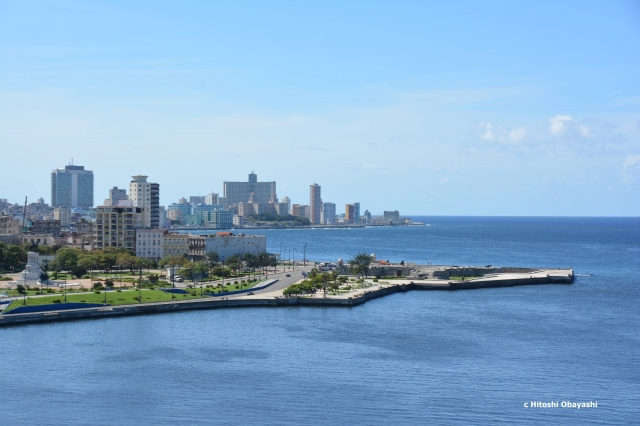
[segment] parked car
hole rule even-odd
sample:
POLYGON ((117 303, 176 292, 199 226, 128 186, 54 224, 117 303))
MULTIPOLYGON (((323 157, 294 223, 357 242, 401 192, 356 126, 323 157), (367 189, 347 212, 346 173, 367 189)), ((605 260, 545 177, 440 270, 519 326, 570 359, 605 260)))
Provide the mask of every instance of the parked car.
POLYGON ((183 282, 183 278, 180 276, 175 276, 174 279, 174 281, 179 282, 183 282))
POLYGON ((254 292, 248 292, 247 295, 254 295, 254 292))
POLYGON ((290 274, 286 274, 286 277, 291 277, 291 275, 290 274))

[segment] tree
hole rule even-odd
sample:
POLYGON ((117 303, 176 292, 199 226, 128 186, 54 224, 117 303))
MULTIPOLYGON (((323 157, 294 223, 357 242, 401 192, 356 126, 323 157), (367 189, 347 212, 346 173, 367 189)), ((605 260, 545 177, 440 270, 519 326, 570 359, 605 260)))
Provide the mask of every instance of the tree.
POLYGON ((27 293, 25 286, 21 284, 19 284, 16 286, 16 290, 17 290, 19 294, 23 295, 27 293))
POLYGON ((59 266, 59 270, 63 270, 71 272, 78 266, 78 259, 81 252, 77 249, 67 248, 63 248, 57 251, 56 258, 52 263, 55 263, 54 269, 59 266))
POLYGON ((349 260, 350 269, 356 274, 358 275, 362 274, 365 278, 369 275, 368 274, 370 267, 371 261, 371 256, 363 252, 356 255, 349 260))
POLYGON ((220 260, 220 255, 216 252, 211 251, 211 252, 206 253, 206 257, 208 262, 209 262, 210 266, 215 266, 220 260))

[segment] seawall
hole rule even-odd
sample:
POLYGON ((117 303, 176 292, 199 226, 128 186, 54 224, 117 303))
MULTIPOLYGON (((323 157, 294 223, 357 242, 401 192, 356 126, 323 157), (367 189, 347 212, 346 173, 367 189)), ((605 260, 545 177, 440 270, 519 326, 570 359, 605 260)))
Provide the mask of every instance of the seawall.
POLYGON ((461 282, 444 281, 440 282, 412 282, 378 287, 350 297, 311 298, 307 297, 273 297, 230 299, 207 298, 205 299, 151 303, 136 305, 106 306, 102 307, 33 313, 0 315, 0 327, 27 324, 49 322, 137 315, 144 315, 188 310, 251 307, 315 306, 320 307, 349 307, 363 304, 367 301, 398 292, 405 292, 413 290, 463 290, 502 287, 510 287, 524 285, 559 284, 571 284, 575 278, 572 270, 568 270, 566 274, 558 275, 539 273, 535 275, 507 278, 503 275, 461 282))

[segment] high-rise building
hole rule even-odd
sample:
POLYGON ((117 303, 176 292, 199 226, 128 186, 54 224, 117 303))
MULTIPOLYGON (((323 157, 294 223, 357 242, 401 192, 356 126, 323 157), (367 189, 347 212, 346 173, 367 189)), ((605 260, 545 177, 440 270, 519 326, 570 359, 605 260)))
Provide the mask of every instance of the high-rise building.
POLYGON ((395 225, 400 224, 400 220, 399 211, 395 210, 396 211, 384 211, 383 216, 383 220, 385 224, 393 224, 395 225))
POLYGON ((346 204, 345 211, 345 222, 351 224, 355 223, 354 219, 355 215, 355 206, 352 204, 346 204))
POLYGON ((310 186, 310 222, 313 224, 320 224, 321 208, 322 203, 321 198, 321 187, 315 183, 310 186))
POLYGON ((310 207, 306 205, 294 204, 293 203, 291 211, 291 215, 298 217, 304 217, 309 218, 310 214, 310 207))
POLYGON ((143 216, 144 207, 125 207, 101 206, 97 208, 96 217, 96 248, 103 249, 110 246, 115 247, 123 247, 131 250, 135 250, 136 229, 140 227, 141 216, 143 216))
POLYGON ((372 220, 372 216, 370 212, 367 210, 365 210, 363 217, 363 224, 367 225, 371 224, 372 220))
POLYGON ((353 202, 354 208, 354 224, 360 224, 360 204, 359 202, 355 202, 354 204, 353 202))
POLYGON ((104 206, 118 206, 121 200, 129 200, 126 193, 126 189, 120 189, 116 186, 109 190, 109 198, 105 201, 104 206))
POLYGON ((85 170, 83 166, 69 165, 62 169, 56 169, 52 171, 51 178, 51 204, 54 208, 62 206, 66 207, 87 209, 93 207, 94 176, 92 171, 85 170))
POLYGON ((190 196, 189 199, 189 203, 192 204, 205 204, 205 202, 206 196, 190 196))
POLYGON ((322 203, 322 214, 321 223, 324 224, 331 225, 335 224, 336 207, 335 203, 327 203, 322 203))
POLYGON ((143 228, 159 228, 160 224, 159 199, 159 184, 146 182, 148 176, 140 175, 133 176, 130 185, 129 198, 133 203, 133 207, 143 207, 140 226, 143 228))
POLYGON ((211 193, 206 195, 205 194, 205 199, 204 204, 213 205, 217 205, 219 204, 218 200, 219 198, 219 194, 215 193, 211 193))
POLYGON ((291 199, 287 196, 286 196, 282 198, 281 203, 286 204, 286 214, 290 214, 291 210, 291 199))
POLYGON ((276 182, 258 182, 256 173, 251 173, 249 176, 248 182, 223 182, 223 194, 226 202, 220 204, 226 207, 242 202, 248 202, 250 194, 254 192, 254 202, 261 203, 268 203, 273 193, 277 193, 276 188, 276 182))
POLYGON ((54 219, 60 221, 60 225, 62 228, 66 228, 70 227, 71 221, 71 212, 70 208, 66 207, 59 207, 54 210, 54 219))

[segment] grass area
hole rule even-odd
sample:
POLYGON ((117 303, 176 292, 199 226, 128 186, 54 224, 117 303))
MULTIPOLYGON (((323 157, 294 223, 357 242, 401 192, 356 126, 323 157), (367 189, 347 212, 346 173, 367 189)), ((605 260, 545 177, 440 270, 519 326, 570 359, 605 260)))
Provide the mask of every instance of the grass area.
MULTIPOLYGON (((172 299, 172 294, 157 290, 142 289, 140 292, 142 299, 142 303, 147 303, 176 300, 185 300, 199 298, 199 292, 197 297, 190 294, 174 294, 172 299)), ((107 303, 111 305, 115 305, 136 304, 140 302, 137 299, 139 291, 135 290, 127 290, 120 292, 114 291, 107 291, 107 303)), ((102 292, 99 294, 94 293, 80 294, 67 294, 67 302, 94 303, 104 303, 105 294, 102 292)), ((54 296, 33 298, 26 297, 26 306, 36 306, 54 304, 54 300, 64 301, 64 295, 60 294, 54 296)), ((7 311, 23 306, 22 300, 16 300, 11 305, 7 311)))
MULTIPOLYGON (((147 303, 176 300, 187 300, 200 298, 200 285, 196 288, 186 288, 187 294, 177 294, 167 293, 163 291, 155 289, 142 289, 140 292, 142 299, 142 303, 147 303)), ((141 302, 137 299, 139 292, 136 290, 125 290, 118 292, 115 288, 106 292, 107 296, 107 303, 110 305, 115 305, 136 304, 141 302)), ((104 290, 98 294, 94 293, 95 292, 79 294, 67 292, 67 302, 86 303, 104 303, 105 297, 104 290)), ((26 299, 26 306, 37 306, 53 304, 58 304, 53 300, 64 301, 64 295, 61 291, 50 296, 36 297, 28 297, 34 295, 34 292, 28 292, 26 299)), ((241 288, 239 284, 228 284, 221 289, 216 286, 207 288, 206 285, 202 287, 203 293, 213 293, 234 291, 250 288, 263 281, 253 283, 245 283, 241 288)), ((19 299, 13 302, 7 311, 23 306, 23 300, 19 299)), ((12 296, 18 296, 17 290, 12 290, 7 292, 12 296)))
POLYGON ((464 277, 464 280, 468 280, 476 278, 483 278, 479 276, 464 276, 466 277, 458 276, 450 276, 449 279, 450 280, 458 281, 462 281, 464 277))

